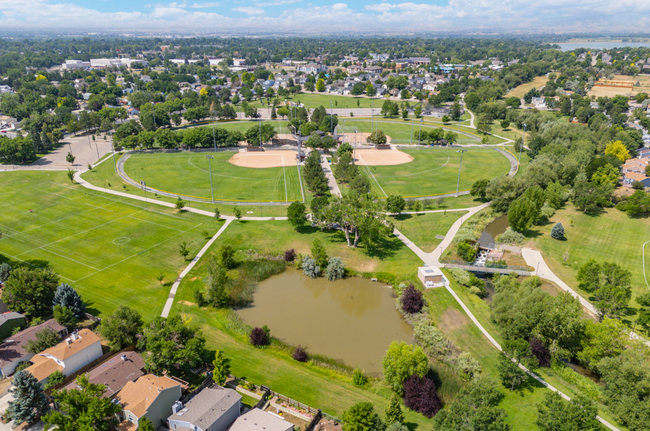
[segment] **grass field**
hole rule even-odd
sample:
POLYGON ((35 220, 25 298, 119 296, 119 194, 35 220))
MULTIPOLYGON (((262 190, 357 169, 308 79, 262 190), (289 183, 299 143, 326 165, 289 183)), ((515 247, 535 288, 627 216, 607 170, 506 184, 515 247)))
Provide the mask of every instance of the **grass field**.
MULTIPOLYGON (((413 161, 405 164, 389 166, 367 166, 360 163, 361 172, 368 176, 372 185, 374 194, 379 197, 385 197, 393 194, 408 197, 431 196, 455 192, 460 160, 460 154, 453 148, 424 148, 419 150, 415 149, 401 150, 415 157, 413 161)), ((463 155, 462 168, 459 191, 469 190, 474 182, 480 179, 491 179, 508 173, 510 165, 506 157, 492 149, 473 148, 466 151, 463 155)))
POLYGON ((517 97, 521 98, 533 88, 539 88, 545 85, 549 78, 545 76, 537 76, 530 82, 522 84, 516 87, 509 92, 505 97, 517 97))
MULTIPOLYGON (((542 252, 550 268, 565 282, 577 290, 578 283, 576 277, 580 267, 590 259, 602 262, 608 261, 617 263, 632 273, 632 285, 633 297, 631 304, 636 304, 634 298, 641 294, 650 292, 650 288, 646 284, 643 272, 643 244, 650 240, 650 219, 644 218, 636 219, 628 217, 625 213, 615 209, 608 209, 598 216, 590 216, 578 211, 570 203, 566 209, 559 211, 552 217, 551 222, 541 227, 535 227, 532 234, 535 238, 535 243, 542 252), (550 236, 551 227, 559 221, 565 227, 566 241, 553 240, 550 236), (567 264, 563 264, 565 252, 568 256, 567 264)), ((646 266, 650 271, 650 247, 646 246, 646 266)), ((589 293, 580 292, 584 297, 589 298, 589 293)), ((629 316, 633 321, 635 316, 629 316)))
POLYGON ((258 169, 236 166, 227 161, 236 153, 229 151, 215 153, 135 154, 124 164, 125 173, 135 181, 145 181, 148 187, 180 195, 191 196, 207 199, 211 198, 209 165, 205 155, 211 154, 214 158, 211 163, 215 200, 271 202, 289 202, 302 199, 297 166, 258 169))
MULTIPOLYGON (((280 97, 282 104, 286 100, 293 103, 302 103, 306 108, 313 109, 322 106, 330 110, 330 102, 334 103, 334 108, 375 108, 380 109, 384 99, 380 98, 376 98, 372 99, 365 97, 344 96, 329 94, 307 93, 302 93, 289 97, 280 97), (358 101, 359 106, 356 105, 358 101)), ((259 108, 263 106, 258 100, 250 104, 259 108)), ((266 110, 266 103, 262 104, 266 110)), ((410 101, 411 105, 414 102, 410 101)))
POLYGON ((4 202, 0 228, 0 258, 40 267, 50 267, 61 276, 61 281, 70 284, 79 291, 93 313, 103 314, 112 312, 117 306, 127 304, 139 310, 147 319, 159 315, 169 292, 169 285, 186 264, 178 252, 179 244, 186 241, 192 257, 205 242, 202 231, 214 234, 221 224, 208 218, 138 202, 123 203, 106 194, 92 192, 77 185, 72 185, 63 172, 14 171, 0 174, 0 196, 4 202), (154 278, 162 272, 166 285, 162 285, 154 278))
POLYGON ((455 221, 467 213, 466 211, 455 211, 446 213, 410 214, 403 214, 392 218, 395 227, 411 241, 423 250, 428 253, 432 252, 442 240, 436 239, 436 235, 440 235, 444 236, 455 221))

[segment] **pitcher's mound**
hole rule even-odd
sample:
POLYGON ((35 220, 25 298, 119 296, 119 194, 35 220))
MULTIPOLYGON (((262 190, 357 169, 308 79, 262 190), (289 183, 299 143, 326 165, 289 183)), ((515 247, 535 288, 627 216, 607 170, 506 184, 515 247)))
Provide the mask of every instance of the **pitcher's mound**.
POLYGON ((385 150, 363 149, 355 150, 354 154, 356 163, 363 164, 370 166, 377 166, 396 165, 408 163, 413 160, 413 156, 398 150, 385 150))
POLYGON ((289 166, 297 166, 297 160, 296 158, 297 152, 292 151, 271 150, 273 151, 253 152, 243 152, 237 153, 230 158, 229 162, 237 166, 251 168, 265 168, 289 166))

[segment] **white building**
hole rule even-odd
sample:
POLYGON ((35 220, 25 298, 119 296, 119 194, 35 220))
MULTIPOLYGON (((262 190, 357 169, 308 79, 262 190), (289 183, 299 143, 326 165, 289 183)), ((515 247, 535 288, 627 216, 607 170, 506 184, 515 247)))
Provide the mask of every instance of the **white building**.
POLYGON ((91 67, 91 63, 89 61, 75 60, 67 60, 62 64, 61 68, 65 70, 83 69, 91 67))

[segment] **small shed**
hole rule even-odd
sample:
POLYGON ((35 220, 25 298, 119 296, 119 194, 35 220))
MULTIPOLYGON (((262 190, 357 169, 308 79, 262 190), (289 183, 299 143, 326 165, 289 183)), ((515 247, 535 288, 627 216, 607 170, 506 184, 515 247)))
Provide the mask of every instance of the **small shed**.
POLYGON ((418 276, 419 278, 425 286, 427 288, 439 287, 444 286, 448 283, 446 278, 440 269, 435 267, 418 267, 418 276))

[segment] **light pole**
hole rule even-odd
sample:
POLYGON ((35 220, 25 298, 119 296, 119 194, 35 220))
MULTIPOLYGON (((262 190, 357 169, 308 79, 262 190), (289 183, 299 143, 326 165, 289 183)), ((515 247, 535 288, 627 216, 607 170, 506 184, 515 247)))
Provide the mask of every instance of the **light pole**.
POLYGON ((413 136, 414 122, 412 122, 411 135, 410 144, 414 143, 413 142, 413 136))
POLYGON ((421 129, 423 121, 423 118, 422 120, 421 118, 420 123, 418 138, 418 150, 419 148, 421 136, 421 129))
POLYGON ((114 159, 114 164, 115 172, 117 172, 117 168, 115 156, 115 149, 114 142, 112 136, 113 135, 112 132, 109 132, 109 136, 111 137, 112 153, 113 161, 114 159))
POLYGON ((213 144, 214 150, 216 153, 216 118, 213 117, 213 137, 213 144))
POLYGON ((208 161, 209 167, 210 180, 211 190, 211 195, 212 203, 214 203, 213 181, 212 179, 211 168, 211 160, 215 157, 211 155, 207 155, 205 156, 208 161))
POLYGON ((524 145, 526 126, 525 122, 523 125, 522 143, 520 147, 519 157, 518 158, 518 163, 520 163, 521 153, 524 145))
POLYGON ((459 153, 460 151, 461 155, 459 166, 458 177, 457 184, 456 197, 458 197, 459 187, 460 177, 462 165, 462 161, 463 153, 469 150, 458 150, 455 152, 459 153))

